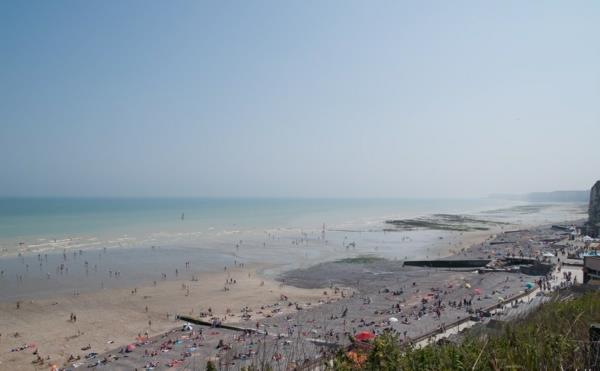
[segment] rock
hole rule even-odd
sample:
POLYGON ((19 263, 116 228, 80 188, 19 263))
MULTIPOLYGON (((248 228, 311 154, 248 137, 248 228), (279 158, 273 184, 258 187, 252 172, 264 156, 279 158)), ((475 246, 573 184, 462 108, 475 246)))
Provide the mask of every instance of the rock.
POLYGON ((588 211, 589 217, 587 225, 587 233, 593 237, 596 237, 600 235, 600 180, 595 183, 595 184, 592 188, 590 194, 589 209, 588 211))

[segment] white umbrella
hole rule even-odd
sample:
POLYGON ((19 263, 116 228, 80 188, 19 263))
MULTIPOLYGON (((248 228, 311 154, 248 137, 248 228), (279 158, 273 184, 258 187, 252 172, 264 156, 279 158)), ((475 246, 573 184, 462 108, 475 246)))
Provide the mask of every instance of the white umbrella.
POLYGON ((400 321, 398 319, 394 317, 390 317, 389 320, 389 322, 396 322, 400 321))

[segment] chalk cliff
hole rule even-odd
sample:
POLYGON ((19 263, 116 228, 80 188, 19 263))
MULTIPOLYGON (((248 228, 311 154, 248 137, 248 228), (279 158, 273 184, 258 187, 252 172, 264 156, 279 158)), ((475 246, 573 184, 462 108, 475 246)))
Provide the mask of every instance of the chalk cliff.
POLYGON ((595 183, 595 184, 592 188, 590 194, 589 207, 588 214, 589 212, 588 227, 588 234, 589 234, 595 237, 600 235, 600 180, 595 183))

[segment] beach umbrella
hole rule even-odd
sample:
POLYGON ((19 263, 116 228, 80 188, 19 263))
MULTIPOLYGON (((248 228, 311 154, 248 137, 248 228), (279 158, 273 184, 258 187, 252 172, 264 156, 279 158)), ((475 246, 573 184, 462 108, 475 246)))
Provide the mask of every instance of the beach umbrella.
POLYGON ((470 290, 471 286, 469 283, 468 283, 465 283, 465 288, 469 288, 470 290))
POLYGON ((400 321, 398 319, 394 317, 390 317, 389 320, 391 322, 396 322, 400 321))
POLYGON ((357 333, 355 336, 356 339, 360 341, 367 341, 371 340, 375 338, 375 335, 372 333, 367 331, 364 331, 357 333))
POLYGON ((527 282, 525 286, 529 289, 533 288, 534 286, 534 284, 530 282, 527 282))
POLYGON ((133 343, 128 345, 127 344, 126 351, 127 352, 132 352, 136 347, 133 343))
POLYGON ((479 288, 475 288, 474 291, 477 295, 481 295, 482 294, 482 290, 479 288))

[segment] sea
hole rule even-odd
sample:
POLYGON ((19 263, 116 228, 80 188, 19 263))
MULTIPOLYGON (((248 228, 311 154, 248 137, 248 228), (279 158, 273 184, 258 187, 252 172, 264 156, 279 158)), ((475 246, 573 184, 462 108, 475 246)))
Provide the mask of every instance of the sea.
POLYGON ((515 205, 514 202, 484 198, 478 199, 294 199, 248 198, 0 198, 0 247, 13 251, 22 243, 39 250, 48 247, 62 248, 58 241, 77 239, 78 245, 70 244, 73 248, 120 240, 134 242, 143 241, 153 236, 249 230, 265 230, 283 228, 321 229, 323 224, 330 228, 361 227, 387 219, 412 217, 436 213, 471 213, 515 205))
POLYGON ((193 268, 187 275, 213 271, 237 264, 260 264, 263 268, 262 274, 275 276, 283 270, 306 267, 320 262, 361 255, 375 255, 393 259, 439 256, 460 241, 462 233, 447 231, 418 230, 398 232, 386 231, 386 220, 422 217, 438 213, 470 215, 485 219, 517 224, 538 224, 580 219, 584 217, 584 204, 530 204, 487 198, 459 199, 316 199, 294 198, 0 198, 0 301, 49 296, 98 289, 147 284, 166 274, 171 278, 189 262, 193 268), (120 272, 119 279, 111 279, 113 272, 120 272))

